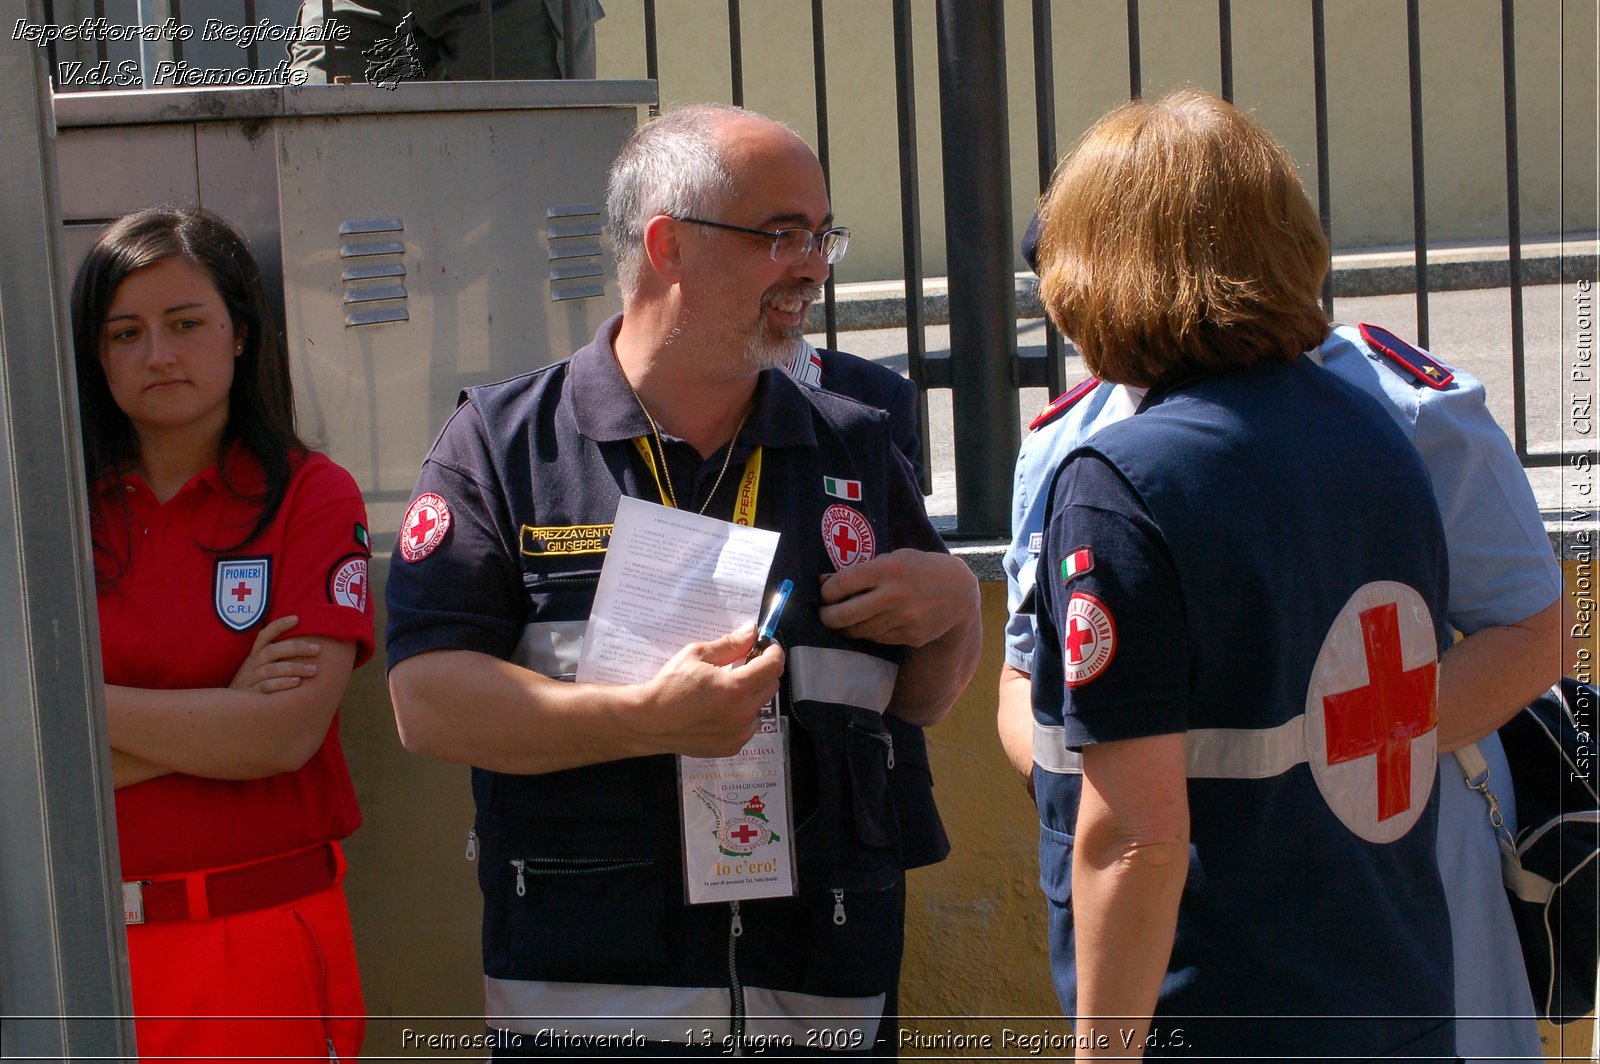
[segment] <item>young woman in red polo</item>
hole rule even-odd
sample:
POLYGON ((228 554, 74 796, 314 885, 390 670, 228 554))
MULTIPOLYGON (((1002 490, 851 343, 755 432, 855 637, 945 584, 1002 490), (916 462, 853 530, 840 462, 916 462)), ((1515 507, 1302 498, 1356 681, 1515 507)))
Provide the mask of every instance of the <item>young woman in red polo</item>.
POLYGON ((77 378, 87 476, 137 1039, 141 1057, 350 1058, 359 1052, 365 1024, 338 843, 359 825, 359 811, 338 738, 337 709, 351 673, 374 649, 366 517, 360 492, 349 474, 297 438, 286 350, 249 247, 227 223, 200 208, 154 208, 121 217, 102 234, 78 272, 72 296, 77 378))

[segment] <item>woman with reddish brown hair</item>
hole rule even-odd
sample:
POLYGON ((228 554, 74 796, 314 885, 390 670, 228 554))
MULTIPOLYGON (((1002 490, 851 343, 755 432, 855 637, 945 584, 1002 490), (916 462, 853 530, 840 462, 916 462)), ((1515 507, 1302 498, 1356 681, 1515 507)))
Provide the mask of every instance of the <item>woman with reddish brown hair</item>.
POLYGON ((1100 428, 1061 464, 1051 488, 1036 577, 1038 635, 1033 672, 1035 784, 1041 821, 1041 874, 1050 907, 1052 961, 1062 1006, 1074 1017, 1080 1059, 1105 1055, 1455 1059, 1449 927, 1434 846, 1437 811, 1437 657, 1446 645, 1446 570, 1441 522, 1421 460, 1384 409, 1301 353, 1320 344, 1330 328, 1317 296, 1329 264, 1328 246, 1287 152, 1255 121, 1216 96, 1185 89, 1154 102, 1132 101, 1099 120, 1060 166, 1042 205, 1038 260, 1044 306, 1104 381, 1146 389, 1135 416, 1100 428))
POLYGON ((229 224, 201 208, 153 208, 122 217, 102 233, 78 271, 73 293, 73 326, 83 445, 91 494, 91 524, 137 1039, 141 1057, 353 1058, 361 1047, 364 1019, 338 844, 361 820, 338 739, 337 710, 350 674, 373 650, 366 519, 360 492, 346 471, 305 447, 296 434, 287 356, 252 254, 229 224))

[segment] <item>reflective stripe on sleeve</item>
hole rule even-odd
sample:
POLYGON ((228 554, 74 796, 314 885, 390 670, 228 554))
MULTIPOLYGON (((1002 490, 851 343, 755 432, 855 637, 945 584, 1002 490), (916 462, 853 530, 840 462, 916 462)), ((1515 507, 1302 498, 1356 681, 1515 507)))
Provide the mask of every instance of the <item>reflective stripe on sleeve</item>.
POLYGON ((881 713, 888 709, 898 672, 898 665, 864 653, 844 649, 797 646, 786 649, 787 659, 786 670, 790 678, 792 697, 798 700, 810 700, 862 707, 881 713))
MULTIPOLYGON (((1261 779, 1279 775, 1307 759, 1304 735, 1305 715, 1301 714, 1277 726, 1265 729, 1195 729, 1186 733, 1187 778, 1234 779, 1261 779)), ((1034 761, 1041 769, 1057 774, 1080 774, 1082 769, 1081 753, 1065 748, 1063 726, 1042 724, 1036 721, 1034 725, 1034 761)))
POLYGON ((555 679, 576 673, 587 621, 574 621, 533 623, 525 626, 521 637, 510 658, 510 662, 555 679))

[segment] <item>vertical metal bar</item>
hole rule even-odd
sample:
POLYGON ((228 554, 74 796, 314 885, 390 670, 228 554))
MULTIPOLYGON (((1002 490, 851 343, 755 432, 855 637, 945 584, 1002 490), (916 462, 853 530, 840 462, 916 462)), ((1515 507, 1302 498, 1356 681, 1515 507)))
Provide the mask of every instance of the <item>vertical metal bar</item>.
POLYGON ((1138 0, 1127 0, 1127 17, 1130 99, 1139 99, 1142 95, 1142 79, 1138 0))
MULTIPOLYGON (((825 35, 822 0, 812 0, 811 6, 816 119, 817 125, 817 151, 831 199, 831 172, 829 138, 825 35)), ((829 349, 837 347, 837 318, 834 271, 830 269, 825 282, 825 300, 824 304, 826 344, 829 349)))
POLYGON ((1513 441, 1518 456, 1526 462, 1528 457, 1525 349, 1523 310, 1520 217, 1520 192, 1517 120, 1514 0, 1501 0, 1502 32, 1508 251, 1512 359, 1513 441))
POLYGON ((729 46, 731 74, 731 87, 732 103, 736 106, 743 106, 742 38, 740 20, 740 0, 728 0, 729 46))
POLYGON ((488 58, 488 76, 491 81, 497 79, 495 47, 494 20, 492 5, 492 0, 480 0, 480 7, 481 23, 485 37, 485 42, 488 58))
POLYGON ((925 319, 923 295, 922 253, 920 237, 920 189, 918 168, 911 0, 893 0, 893 30, 896 90, 898 156, 902 229, 903 267, 906 290, 906 336, 909 377, 918 389, 922 464, 919 487, 925 496, 932 491, 925 355, 925 319))
POLYGON ((1019 443, 1014 286, 1009 167, 1010 156, 1006 88, 1004 10, 1001 4, 976 4, 963 0, 939 0, 937 6, 941 128, 950 319, 951 377, 955 443, 958 534, 964 537, 1005 535, 1009 530, 1011 472, 1019 443))
MULTIPOLYGON (((160 71, 162 63, 176 60, 175 47, 179 43, 162 33, 148 38, 141 34, 138 44, 138 50, 143 87, 148 88, 156 87, 155 78, 160 71)), ((166 19, 171 17, 173 0, 137 0, 137 23, 141 30, 163 26, 166 19)))
MULTIPOLYGON (((256 0, 244 0, 245 24, 254 26, 259 23, 256 0)), ((253 39, 246 50, 247 64, 251 70, 259 70, 259 44, 253 39)))
MULTIPOLYGON (((1329 149, 1325 24, 1323 0, 1311 0, 1313 43, 1313 59, 1318 195, 1318 208, 1322 226, 1331 246, 1332 238, 1331 185, 1329 149)), ((1326 312, 1331 316, 1334 308, 1333 283, 1331 268, 1323 284, 1323 301, 1326 312)))
MULTIPOLYGON (((182 25, 183 19, 181 5, 181 0, 170 0, 170 15, 177 25, 182 25)), ((184 58, 184 49, 181 37, 175 37, 172 42, 173 61, 181 63, 184 58)))
POLYGON ((576 77, 577 51, 575 27, 578 21, 576 0, 562 0, 563 23, 561 32, 562 50, 562 70, 564 78, 571 79, 576 77))
MULTIPOLYGON (((1036 134, 1040 192, 1048 187, 1055 166, 1057 147, 1053 68, 1053 42, 1050 0, 1032 0, 1036 134)), ((1064 350, 1060 334, 1046 314, 1045 331, 1046 365, 1046 383, 1049 396, 1053 399, 1065 390, 1064 350)))
MULTIPOLYGON (((96 56, 97 62, 105 62, 108 58, 108 44, 104 35, 98 35, 96 39, 96 56)), ((102 19, 106 18, 105 0, 93 0, 93 10, 95 19, 102 19)))
POLYGON ((1420 42, 1420 21, 1418 0, 1407 0, 1408 65, 1412 166, 1417 332, 1418 342, 1423 347, 1429 346, 1429 328, 1426 205, 1420 42))
POLYGON ((647 78, 657 84, 656 100, 650 104, 649 112, 651 116, 658 116, 660 112, 660 99, 658 45, 656 22, 656 7, 655 0, 644 0, 643 18, 644 24, 646 67, 647 78))
MULTIPOLYGON (((0 786, 0 998, 4 1002, 3 1051, 6 1057, 54 1060, 132 1058, 134 1049, 112 793, 106 741, 82 467, 66 320, 58 301, 55 245, 60 223, 45 52, 0 33, 0 224, 8 249, 0 259, 0 498, 7 516, 0 524, 0 669, 7 680, 6 708, 0 715, 0 750, 5 751, 0 786)), ((32 1, 23 9, 30 22, 42 21, 42 6, 32 1)))
POLYGON ((1221 96, 1231 103, 1234 99, 1233 68, 1233 50, 1231 8, 1231 0, 1218 0, 1219 41, 1221 96))
MULTIPOLYGON (((59 68, 59 59, 55 42, 52 38, 46 46, 49 75, 53 89, 59 89, 57 82, 57 75, 59 68)), ((54 0, 43 0, 43 18, 47 24, 55 24, 54 0)))

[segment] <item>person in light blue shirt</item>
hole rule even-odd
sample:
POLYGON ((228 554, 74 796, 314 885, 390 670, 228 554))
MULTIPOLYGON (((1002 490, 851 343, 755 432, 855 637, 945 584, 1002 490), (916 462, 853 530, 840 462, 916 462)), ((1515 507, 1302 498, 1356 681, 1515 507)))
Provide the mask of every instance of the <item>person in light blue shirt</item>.
MULTIPOLYGON (((1417 448, 1429 470, 1444 525, 1450 576, 1448 620, 1464 637, 1443 656, 1440 673, 1439 748, 1447 752, 1476 741, 1490 767, 1491 779, 1507 779, 1510 771, 1494 729, 1556 680, 1561 671, 1561 575, 1529 485, 1506 436, 1487 411, 1482 383, 1464 372, 1453 371, 1380 327, 1336 325, 1319 349, 1306 355, 1381 402, 1417 448)), ((1542 1056, 1526 974, 1500 875, 1498 849, 1483 800, 1468 789, 1452 754, 1443 753, 1439 772, 1441 799, 1437 852, 1453 929, 1458 1050, 1465 1059, 1479 1061, 1542 1056)), ((1065 456, 1101 427, 1134 414, 1143 396, 1137 389, 1087 382, 1043 414, 1018 455, 1013 502, 1013 541, 1005 555, 1009 610, 1000 691, 999 728, 1009 759, 1026 776, 1033 772, 1030 690, 1035 637, 1031 599, 1035 563, 1051 477, 1065 456)), ((1515 811, 1501 804, 1514 828, 1515 811)), ((1495 788, 1498 797, 1512 789, 1503 783, 1495 788)))

